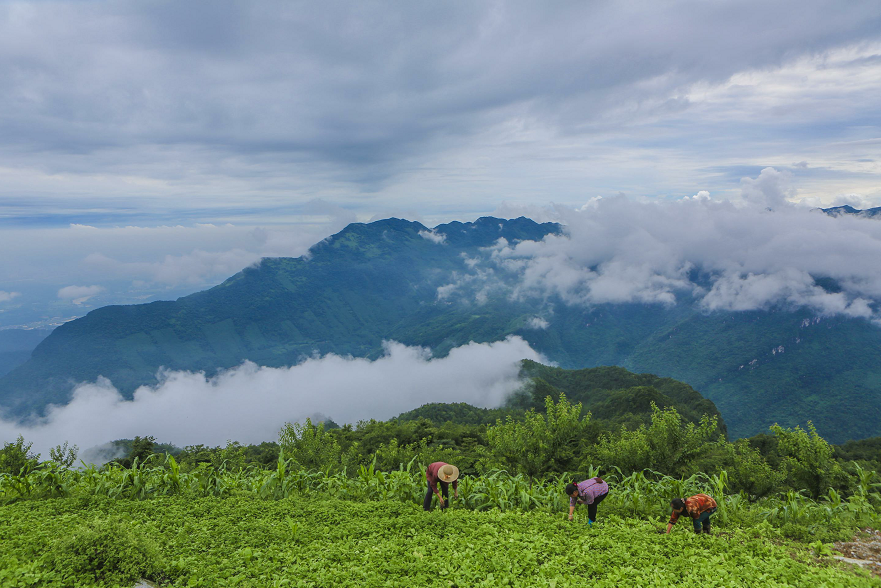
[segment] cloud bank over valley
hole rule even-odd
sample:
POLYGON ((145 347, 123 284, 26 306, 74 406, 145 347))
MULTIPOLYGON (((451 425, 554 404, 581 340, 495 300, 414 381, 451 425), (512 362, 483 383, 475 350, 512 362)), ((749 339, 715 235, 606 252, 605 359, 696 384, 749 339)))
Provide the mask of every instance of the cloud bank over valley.
POLYGON ((432 358, 430 350, 387 341, 384 356, 374 361, 333 355, 309 359, 296 366, 281 368, 260 367, 249 362, 207 380, 203 373, 166 372, 157 386, 138 388, 132 401, 126 401, 106 378, 79 385, 70 404, 50 409, 46 417, 27 425, 0 420, 0 439, 13 439, 20 434, 34 444, 34 449, 47 457, 49 448, 67 441, 85 449, 121 438, 149 435, 180 446, 191 444, 223 445, 228 439, 250 444, 274 439, 283 424, 322 414, 341 424, 371 418, 384 420, 430 402, 463 402, 482 407, 496 407, 519 386, 519 361, 525 358, 540 361, 544 359, 519 337, 511 337, 506 340, 487 344, 472 343, 454 349, 444 358, 432 358))

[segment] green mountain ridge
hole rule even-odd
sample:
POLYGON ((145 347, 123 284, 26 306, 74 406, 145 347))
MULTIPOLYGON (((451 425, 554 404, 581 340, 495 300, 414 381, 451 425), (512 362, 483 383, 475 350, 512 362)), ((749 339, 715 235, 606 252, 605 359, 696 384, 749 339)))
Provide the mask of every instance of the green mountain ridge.
POLYGON ((524 379, 524 387, 508 399, 504 406, 499 408, 479 408, 466 403, 431 403, 398 415, 395 420, 408 421, 426 418, 438 426, 447 422, 463 425, 489 425, 509 416, 516 418, 525 410, 534 409, 539 412, 544 412, 546 396, 551 396, 556 403, 563 394, 571 403, 581 403, 585 412, 590 412, 594 421, 599 420, 612 429, 623 425, 633 428, 642 424, 650 424, 653 403, 660 408, 674 407, 686 422, 698 423, 704 415, 718 418, 720 434, 727 434, 725 422, 716 406, 688 385, 670 378, 663 378, 650 374, 635 374, 621 367, 603 367, 569 370, 523 359, 519 376, 524 379))
MULTIPOLYGON (((201 371, 209 375, 249 360, 263 366, 289 366, 317 353, 373 358, 381 356, 385 339, 431 348, 436 357, 469 342, 485 343, 516 335, 563 369, 615 366, 685 382, 717 406, 734 438, 766 432, 771 424, 803 425, 811 419, 822 436, 835 443, 881 435, 881 329, 862 319, 817 317, 807 309, 778 307, 759 311, 707 312, 685 295, 673 306, 636 304, 570 305, 557 298, 513 297, 510 273, 471 267, 473 261, 492 262, 490 247, 500 239, 512 242, 540 240, 563 229, 553 223, 539 224, 525 218, 507 220, 485 217, 471 223, 451 223, 430 229, 419 223, 395 219, 353 225, 317 244, 302 258, 267 258, 213 288, 177 300, 101 308, 59 327, 35 349, 28 361, 0 379, 0 404, 15 418, 42 411, 48 403, 67 403, 73 383, 108 377, 127 398, 139 384, 156 384, 158 368, 201 371)), ((691 279, 697 284, 714 279, 696 269, 691 279)), ((617 400, 644 404, 648 392, 617 400)), ((819 286, 834 288, 823 276, 816 277, 819 286)))

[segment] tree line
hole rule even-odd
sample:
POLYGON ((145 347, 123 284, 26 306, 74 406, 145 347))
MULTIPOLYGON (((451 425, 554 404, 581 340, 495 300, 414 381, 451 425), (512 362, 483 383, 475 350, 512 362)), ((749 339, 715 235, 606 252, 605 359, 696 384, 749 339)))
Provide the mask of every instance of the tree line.
MULTIPOLYGON (((731 491, 742 494, 750 501, 792 489, 816 499, 831 489, 846 496, 853 492, 865 471, 881 470, 881 438, 832 446, 821 437, 809 422, 806 428, 772 426, 769 433, 731 442, 719 428, 717 417, 706 415, 697 422, 683 418, 674 406, 662 408, 652 403, 650 416, 644 422, 628 426, 597 419, 579 403, 571 403, 563 393, 556 398, 546 397, 543 410, 480 409, 466 405, 434 404, 387 421, 371 420, 340 426, 332 421, 288 423, 281 428, 277 441, 246 445, 231 441, 224 446, 193 445, 182 448, 160 443, 150 436, 114 442, 125 455, 111 463, 129 468, 157 454, 173 454, 183 472, 206 466, 231 471, 253 468, 274 469, 280 454, 304 469, 355 475, 360 467, 369 465, 380 471, 393 471, 410 464, 420 465, 438 461, 456 464, 464 475, 476 475, 501 470, 536 481, 569 473, 616 471, 624 476, 638 471, 657 476, 687 477, 699 473, 711 475, 726 471, 731 491), (455 417, 461 422, 432 420, 455 417)), ((31 445, 21 437, 0 449, 0 474, 23 475, 49 461, 67 469, 74 465, 78 448, 64 444, 52 449, 48 461, 31 451, 31 445)))

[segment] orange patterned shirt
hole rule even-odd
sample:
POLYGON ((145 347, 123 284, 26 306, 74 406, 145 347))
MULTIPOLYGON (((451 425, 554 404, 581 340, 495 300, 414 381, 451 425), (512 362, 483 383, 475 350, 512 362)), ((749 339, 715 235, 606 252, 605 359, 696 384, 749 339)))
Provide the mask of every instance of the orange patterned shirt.
MULTIPOLYGON (((698 494, 685 499, 685 510, 691 518, 696 519, 704 512, 717 507, 716 501, 708 495, 704 494, 698 494)), ((670 524, 675 524, 681 514, 673 510, 670 520, 670 524)))

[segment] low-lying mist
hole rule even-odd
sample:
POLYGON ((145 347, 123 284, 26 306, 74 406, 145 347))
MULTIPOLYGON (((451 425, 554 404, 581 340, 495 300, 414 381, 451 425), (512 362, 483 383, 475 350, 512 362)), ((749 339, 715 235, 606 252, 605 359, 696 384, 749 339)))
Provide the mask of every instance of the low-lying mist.
POLYGON ((498 406, 519 387, 519 362, 523 359, 543 360, 541 356, 519 337, 510 337, 502 341, 481 344, 473 343, 453 349, 445 358, 432 358, 430 350, 387 341, 383 357, 373 360, 329 355, 313 358, 295 366, 282 368, 261 367, 249 362, 211 378, 192 372, 163 372, 160 384, 137 389, 131 402, 124 399, 110 381, 100 377, 97 382, 79 384, 69 405, 51 407, 47 415, 28 426, 0 420, 0 440, 14 440, 19 434, 47 459, 49 448, 66 441, 85 449, 117 439, 151 435, 162 441, 181 446, 196 444, 223 445, 228 439, 250 444, 275 439, 282 424, 300 420, 321 413, 341 424, 371 418, 384 420, 430 402, 463 402, 482 407, 498 406))

